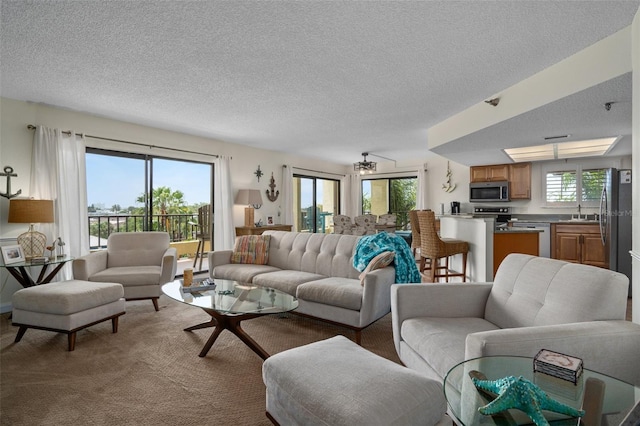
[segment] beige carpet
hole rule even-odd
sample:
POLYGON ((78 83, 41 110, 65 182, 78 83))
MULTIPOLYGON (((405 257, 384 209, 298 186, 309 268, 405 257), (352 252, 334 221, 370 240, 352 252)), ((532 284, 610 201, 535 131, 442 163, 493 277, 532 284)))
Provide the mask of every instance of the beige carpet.
MULTIPOLYGON (((271 425, 265 415, 265 390, 261 374, 262 360, 236 337, 227 331, 222 333, 207 356, 201 359, 198 354, 213 329, 184 332, 183 328, 208 320, 209 316, 200 309, 176 302, 163 296, 160 300, 161 311, 155 312, 150 301, 126 302, 127 313, 120 318, 119 332, 112 335, 109 321, 78 332, 75 352, 67 352, 67 335, 29 329, 20 343, 13 343, 17 328, 12 326, 7 314, 0 316, 0 421, 2 425, 51 425, 72 424, 95 425, 271 425)), ((342 334, 353 339, 353 331, 292 315, 263 317, 243 322, 243 328, 270 354, 342 334)), ((390 314, 362 332, 362 347, 399 363, 392 341, 390 314)))

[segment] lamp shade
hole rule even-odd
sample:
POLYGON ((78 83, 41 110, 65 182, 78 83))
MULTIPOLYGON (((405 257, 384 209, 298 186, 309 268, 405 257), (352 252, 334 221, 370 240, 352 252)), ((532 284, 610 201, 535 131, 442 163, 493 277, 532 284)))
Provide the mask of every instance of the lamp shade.
POLYGON ((8 222, 11 223, 52 223, 54 220, 53 205, 53 200, 18 199, 11 199, 9 207, 8 222))
POLYGON ((256 189, 240 189, 236 197, 235 202, 237 204, 246 205, 250 205, 258 209, 262 204, 262 199, 260 191, 256 189))

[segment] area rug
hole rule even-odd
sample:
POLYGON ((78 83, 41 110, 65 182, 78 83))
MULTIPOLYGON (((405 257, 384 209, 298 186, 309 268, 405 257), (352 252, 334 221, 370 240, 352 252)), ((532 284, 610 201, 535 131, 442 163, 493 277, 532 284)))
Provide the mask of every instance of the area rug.
MULTIPOLYGON (((75 352, 67 352, 67 335, 30 329, 19 343, 14 343, 17 327, 12 327, 8 314, 0 316, 0 421, 2 425, 55 425, 68 424, 103 425, 271 425, 265 414, 265 388, 261 376, 262 359, 226 330, 222 333, 206 357, 200 358, 198 354, 211 333, 211 328, 186 333, 183 328, 206 321, 210 317, 200 309, 176 302, 163 296, 160 300, 160 312, 155 312, 150 301, 127 301, 125 315, 120 318, 119 333, 111 334, 111 322, 105 322, 78 332, 75 352)), ((262 317, 243 322, 243 328, 270 354, 342 334, 353 340, 353 331, 314 320, 288 314, 262 317)), ((362 331, 362 347, 398 363, 392 339, 391 314, 362 331)))

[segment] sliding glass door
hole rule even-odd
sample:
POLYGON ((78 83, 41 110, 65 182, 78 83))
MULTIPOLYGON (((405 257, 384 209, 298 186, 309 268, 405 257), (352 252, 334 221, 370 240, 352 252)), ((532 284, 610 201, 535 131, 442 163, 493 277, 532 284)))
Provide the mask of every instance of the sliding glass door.
POLYGON ((294 228, 300 232, 331 233, 333 225, 332 217, 339 213, 339 181, 299 175, 294 175, 293 183, 294 205, 294 228))
POLYGON ((416 207, 417 182, 417 177, 401 177, 403 178, 375 179, 362 180, 362 211, 366 214, 370 213, 378 216, 389 213, 395 213, 396 217, 397 229, 406 229, 408 222, 409 224, 408 212, 416 207))
MULTIPOLYGON (((162 231, 169 233, 172 245, 177 248, 179 256, 184 259, 193 258, 196 254, 198 241, 202 240, 205 252, 211 250, 211 239, 212 223, 205 226, 199 223, 203 216, 198 214, 200 207, 212 212, 213 164, 202 163, 145 155, 95 149, 89 148, 86 154, 87 176, 88 209, 90 232, 90 248, 95 249, 105 247, 108 235, 114 232, 162 231), (202 235, 200 229, 206 229, 209 235, 202 235)), ((213 216, 205 214, 206 219, 213 216)), ((201 268, 206 269, 206 264, 201 268)))

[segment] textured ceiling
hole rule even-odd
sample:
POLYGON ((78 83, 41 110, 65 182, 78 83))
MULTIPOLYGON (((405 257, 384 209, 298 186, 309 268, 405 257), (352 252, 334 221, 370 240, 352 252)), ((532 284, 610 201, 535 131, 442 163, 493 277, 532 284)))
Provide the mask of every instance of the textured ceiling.
MULTIPOLYGON (((426 129, 631 24, 640 2, 635 1, 341 1, 208 1, 194 2, 172 1, 1 1, 1 97, 44 103, 121 120, 345 164, 360 160, 363 150, 400 161, 427 156, 426 129)), ((485 129, 487 142, 510 147, 516 142, 526 143, 516 122, 485 129)), ((442 148, 442 152, 463 163, 473 163, 460 152, 442 148)), ((528 128, 545 132, 540 110, 528 128)), ((569 105, 557 104, 562 114, 573 114, 563 106, 576 106, 568 99, 569 105)))

